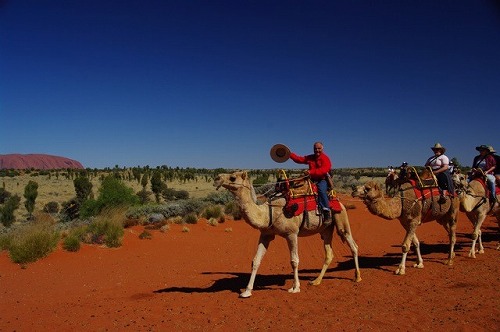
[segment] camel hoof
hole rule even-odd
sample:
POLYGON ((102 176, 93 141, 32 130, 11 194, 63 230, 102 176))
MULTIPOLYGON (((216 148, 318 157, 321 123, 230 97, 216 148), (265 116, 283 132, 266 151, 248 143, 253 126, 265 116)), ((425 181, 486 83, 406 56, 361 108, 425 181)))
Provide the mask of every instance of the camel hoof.
POLYGON ((477 252, 480 254, 484 254, 484 249, 482 249, 477 252))
POLYGON ((239 297, 242 298, 249 298, 252 294, 251 290, 246 290, 240 294, 239 297))
POLYGON ((470 253, 469 251, 468 257, 473 258, 475 259, 476 257, 475 252, 471 251, 470 253))
POLYGON ((424 264, 422 263, 417 263, 419 264, 414 264, 413 267, 416 268, 422 269, 424 268, 424 264))
POLYGON ((356 282, 361 282, 362 280, 363 279, 359 276, 356 276, 353 281, 356 282))
POLYGON ((293 287, 289 289, 288 292, 291 293, 300 293, 300 288, 293 288, 293 287))
POLYGON ((400 269, 398 268, 395 272, 396 275, 403 275, 405 274, 405 270, 404 269, 400 269))
POLYGON ((316 279, 314 280, 309 281, 309 284, 315 286, 317 286, 321 284, 321 280, 316 279))

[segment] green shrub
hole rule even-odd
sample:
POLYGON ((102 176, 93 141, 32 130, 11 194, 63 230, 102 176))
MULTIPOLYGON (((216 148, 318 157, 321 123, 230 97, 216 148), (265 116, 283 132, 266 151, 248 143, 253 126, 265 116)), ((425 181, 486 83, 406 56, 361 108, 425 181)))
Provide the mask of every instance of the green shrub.
POLYGON ((3 250, 8 250, 9 246, 10 246, 11 238, 8 234, 0 234, 0 251, 3 250))
POLYGON ((35 202, 38 195, 38 183, 34 181, 30 180, 26 186, 24 192, 24 198, 26 199, 24 204, 26 209, 28 212, 30 218, 31 218, 35 207, 35 202))
POLYGON ((187 224, 197 224, 198 222, 198 216, 194 213, 193 212, 186 214, 183 218, 183 222, 187 224))
POLYGON ((4 189, 6 188, 0 188, 0 204, 4 204, 7 200, 8 198, 12 196, 12 194, 8 191, 4 189))
POLYGON ((134 194, 133 189, 128 187, 119 179, 113 175, 109 175, 103 179, 101 186, 99 189, 99 195, 97 200, 90 199, 83 202, 80 212, 82 218, 87 218, 98 215, 100 213, 105 209, 116 208, 125 206, 132 206, 139 203, 139 197, 134 194))
POLYGON ((59 234, 52 225, 46 222, 36 222, 28 226, 22 228, 13 233, 8 249, 11 260, 16 263, 27 263, 35 261, 46 256, 55 249, 60 238, 59 234))
POLYGON ((242 219, 242 215, 241 210, 239 206, 236 201, 229 201, 231 202, 226 203, 224 209, 224 213, 228 215, 232 216, 233 220, 240 220, 242 219))
POLYGON ((104 244, 108 247, 117 247, 121 246, 124 233, 124 228, 121 214, 119 210, 111 210, 99 216, 87 226, 86 233, 86 241, 91 241, 91 243, 104 244))
POLYGON ((152 239, 152 235, 149 231, 145 230, 139 235, 140 240, 141 239, 152 239))
POLYGON ((76 194, 76 200, 81 203, 90 198, 90 197, 92 193, 92 184, 88 178, 83 176, 78 176, 77 178, 73 180, 75 190, 76 194))
POLYGON ((80 250, 81 244, 80 239, 78 236, 74 235, 69 235, 71 236, 67 236, 63 241, 63 249, 72 252, 76 252, 80 250))
POLYGON ((218 219, 223 215, 222 207, 218 205, 210 205, 212 206, 208 206, 203 212, 202 216, 207 219, 213 218, 218 219))
POLYGON ((46 203, 43 209, 44 212, 49 213, 55 214, 59 212, 59 203, 55 202, 56 201, 53 201, 46 203))
POLYGON ((6 201, 3 206, 0 206, 0 222, 6 227, 10 227, 15 220, 15 216, 14 214, 15 210, 19 208, 21 198, 17 195, 14 195, 9 197, 6 201))

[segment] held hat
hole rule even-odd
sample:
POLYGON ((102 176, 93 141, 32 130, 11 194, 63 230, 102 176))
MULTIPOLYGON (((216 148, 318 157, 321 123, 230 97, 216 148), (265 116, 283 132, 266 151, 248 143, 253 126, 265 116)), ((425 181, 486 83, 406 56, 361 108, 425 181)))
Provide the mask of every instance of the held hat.
POLYGON ((285 162, 289 159, 290 155, 290 151, 288 147, 282 144, 275 144, 271 149, 270 151, 270 155, 272 159, 276 162, 281 163, 285 162))
POLYGON ((443 147, 440 143, 436 143, 433 147, 431 147, 432 150, 436 150, 440 149, 442 152, 444 154, 446 150, 445 147, 443 147))
POLYGON ((489 152, 493 152, 489 149, 493 147, 491 147, 483 144, 484 145, 477 146, 475 149, 478 151, 484 150, 488 150, 489 152))

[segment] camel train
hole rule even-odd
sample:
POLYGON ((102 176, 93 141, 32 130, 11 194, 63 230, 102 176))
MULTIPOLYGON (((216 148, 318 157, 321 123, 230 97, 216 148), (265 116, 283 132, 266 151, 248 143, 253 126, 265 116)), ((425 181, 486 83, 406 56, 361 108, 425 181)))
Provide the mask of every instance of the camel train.
MULTIPOLYGON (((492 210, 500 224, 500 209, 497 204, 490 204, 484 173, 475 169, 468 182, 464 175, 457 171, 453 176, 453 181, 457 194, 445 196, 439 191, 437 181, 430 168, 426 168, 419 174, 414 167, 408 166, 404 177, 400 177, 398 188, 399 195, 385 197, 378 183, 370 181, 363 185, 353 189, 352 196, 361 198, 371 213, 389 220, 398 219, 406 232, 402 245, 402 259, 395 273, 401 275, 405 274, 406 260, 410 245, 414 245, 417 257, 416 268, 423 268, 424 266, 416 230, 421 223, 436 221, 445 228, 449 238, 449 251, 445 264, 452 265, 455 255, 454 248, 456 241, 456 227, 458 210, 464 211, 474 228, 472 234, 472 244, 468 256, 476 259, 476 253, 484 253, 481 236, 481 226, 487 215, 492 210), (476 252, 476 242, 480 248, 476 252)), ((497 189, 497 201, 500 201, 500 193, 497 189)), ((500 249, 500 243, 497 248, 500 249)))
MULTIPOLYGON (((333 259, 332 240, 335 229, 344 242, 348 243, 354 262, 354 282, 361 282, 361 276, 358 260, 358 247, 352 235, 346 208, 336 197, 331 186, 329 195, 331 207, 333 212, 331 220, 326 219, 317 210, 317 189, 308 177, 289 179, 284 175, 284 181, 277 181, 273 193, 266 195, 264 202, 258 197, 247 172, 239 171, 229 174, 219 174, 214 181, 216 189, 225 188, 234 196, 244 219, 250 226, 260 231, 260 235, 256 253, 253 259, 250 278, 245 290, 239 296, 245 298, 252 296, 254 284, 259 267, 270 244, 277 235, 286 239, 290 253, 290 261, 293 272, 293 285, 288 291, 292 293, 300 292, 298 244, 298 238, 319 234, 323 242, 325 255, 323 265, 319 275, 309 283, 316 286, 321 283, 326 271, 333 259)), ((449 243, 448 254, 444 264, 452 265, 455 257, 456 232, 457 218, 459 209, 465 212, 474 227, 469 257, 476 258, 476 241, 479 246, 479 254, 484 252, 481 236, 481 225, 490 209, 484 177, 476 176, 469 182, 457 172, 453 178, 456 192, 443 195, 443 191, 438 188, 438 182, 429 166, 419 173, 414 168, 404 163, 404 174, 391 176, 392 196, 388 191, 384 192, 379 183, 370 181, 353 189, 352 196, 361 198, 371 213, 385 219, 398 219, 406 232, 402 244, 402 258, 394 274, 401 275, 406 274, 406 261, 411 245, 414 245, 417 262, 412 266, 422 269, 424 265, 416 230, 421 223, 435 221, 443 226, 448 235, 449 243)), ((285 152, 277 153, 274 160, 280 162, 287 159, 289 151, 285 146, 285 152)), ((500 224, 500 207, 495 212, 500 224)), ((496 198, 500 202, 500 194, 496 198)))

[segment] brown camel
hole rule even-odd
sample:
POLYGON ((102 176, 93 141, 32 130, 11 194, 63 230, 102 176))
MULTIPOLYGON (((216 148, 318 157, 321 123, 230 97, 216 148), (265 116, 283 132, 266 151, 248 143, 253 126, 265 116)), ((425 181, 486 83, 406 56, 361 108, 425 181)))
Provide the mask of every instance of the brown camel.
POLYGON ((342 239, 348 243, 352 253, 355 265, 355 274, 354 281, 359 282, 361 278, 358 262, 358 248, 352 236, 346 210, 343 204, 341 213, 333 214, 334 222, 325 226, 314 211, 308 212, 308 222, 302 222, 304 217, 298 216, 287 218, 282 211, 286 203, 284 198, 280 198, 269 203, 257 204, 255 192, 247 173, 242 171, 230 174, 219 174, 213 184, 218 188, 222 186, 233 194, 241 210, 243 219, 251 226, 260 231, 260 236, 257 251, 253 259, 251 276, 245 291, 239 295, 245 298, 251 296, 258 269, 271 241, 278 235, 286 239, 289 248, 294 278, 293 286, 287 291, 294 293, 300 292, 300 283, 298 275, 299 258, 298 253, 298 237, 320 234, 324 244, 325 257, 322 269, 318 277, 309 283, 313 285, 319 285, 325 273, 333 258, 332 241, 334 227, 342 239))
MULTIPOLYGON (((484 248, 482 242, 482 236, 481 227, 490 209, 489 199, 486 191, 484 181, 477 178, 472 179, 468 184, 465 178, 461 178, 459 182, 458 188, 460 200, 460 209, 465 212, 468 218, 471 222, 473 226, 472 241, 472 245, 468 256, 476 259, 476 252, 481 254, 484 253, 484 248), (476 251, 476 241, 480 250, 476 251)), ((496 207, 494 211, 493 211, 499 221, 500 215, 498 207, 496 207)), ((500 196, 497 194, 497 200, 499 200, 500 196)))
POLYGON ((399 178, 395 171, 390 171, 386 177, 385 182, 385 191, 387 195, 391 195, 392 196, 396 193, 399 188, 399 178))
POLYGON ((424 267, 418 239, 416 233, 417 226, 424 222, 436 221, 445 228, 449 236, 449 242, 450 244, 448 257, 446 264, 451 265, 455 256, 454 250, 454 246, 456 242, 456 227, 457 215, 459 204, 458 197, 446 197, 444 202, 439 204, 440 196, 427 193, 421 197, 417 197, 412 184, 408 182, 401 185, 400 190, 400 195, 392 198, 384 198, 383 194, 378 183, 371 181, 359 187, 351 194, 355 197, 361 197, 371 213, 389 220, 398 219, 406 231, 402 246, 402 259, 395 274, 404 275, 407 254, 410 248, 411 242, 415 247, 417 258, 417 262, 413 267, 420 268, 424 267))

